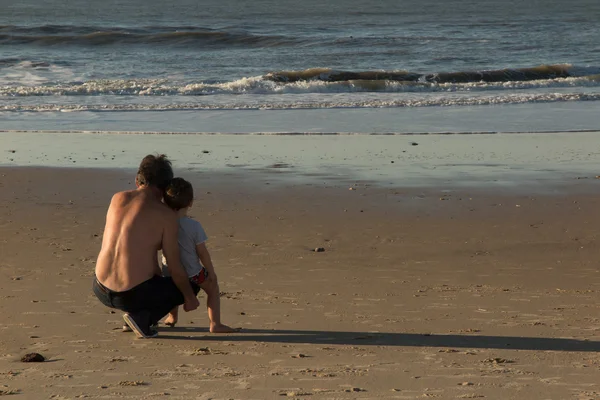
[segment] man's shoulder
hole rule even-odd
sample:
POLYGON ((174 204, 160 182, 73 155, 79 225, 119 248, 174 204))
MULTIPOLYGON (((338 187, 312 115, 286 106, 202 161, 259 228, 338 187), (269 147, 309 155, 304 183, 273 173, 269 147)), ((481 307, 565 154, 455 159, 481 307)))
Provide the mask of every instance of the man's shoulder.
POLYGON ((118 192, 113 195, 111 199, 111 203, 120 203, 130 200, 133 195, 134 191, 128 190, 130 191, 124 191, 118 192))

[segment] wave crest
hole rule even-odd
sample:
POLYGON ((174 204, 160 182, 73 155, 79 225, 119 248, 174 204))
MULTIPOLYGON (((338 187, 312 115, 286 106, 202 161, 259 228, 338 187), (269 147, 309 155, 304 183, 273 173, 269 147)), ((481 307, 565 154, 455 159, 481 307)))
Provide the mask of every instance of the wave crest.
POLYGON ((264 78, 275 82, 288 83, 316 80, 328 82, 338 82, 355 80, 417 82, 442 83, 460 83, 483 82, 489 83, 502 82, 517 82, 537 80, 545 80, 599 74, 600 69, 595 67, 587 68, 575 68, 569 64, 558 64, 556 65, 541 65, 536 67, 522 68, 511 68, 495 70, 444 72, 424 74, 405 71, 365 71, 361 72, 339 71, 326 68, 314 68, 296 71, 280 71, 267 73, 264 78))

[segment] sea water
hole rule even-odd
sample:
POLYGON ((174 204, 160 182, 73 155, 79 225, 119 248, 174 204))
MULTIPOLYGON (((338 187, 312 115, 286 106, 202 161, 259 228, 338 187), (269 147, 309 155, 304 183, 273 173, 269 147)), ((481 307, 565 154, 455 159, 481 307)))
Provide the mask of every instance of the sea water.
POLYGON ((206 1, 108 0, 93 2, 82 0, 0 0, 0 130, 71 130, 251 133, 351 133, 522 132, 596 130, 600 125, 600 3, 596 0, 532 0, 527 2, 504 0, 306 0, 206 1))

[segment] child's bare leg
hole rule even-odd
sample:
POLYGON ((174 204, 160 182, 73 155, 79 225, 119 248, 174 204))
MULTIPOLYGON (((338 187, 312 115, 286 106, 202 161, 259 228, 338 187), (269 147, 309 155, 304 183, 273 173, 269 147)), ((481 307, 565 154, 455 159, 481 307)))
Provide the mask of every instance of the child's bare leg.
POLYGON ((169 313, 167 317, 164 322, 166 326, 174 327, 176 324, 178 320, 178 306, 175 306, 169 313))
POLYGON ((208 314, 210 321, 210 333, 229 333, 238 331, 238 329, 232 328, 221 323, 220 316, 220 290, 217 280, 209 279, 201 284, 201 288, 207 293, 207 304, 208 314))

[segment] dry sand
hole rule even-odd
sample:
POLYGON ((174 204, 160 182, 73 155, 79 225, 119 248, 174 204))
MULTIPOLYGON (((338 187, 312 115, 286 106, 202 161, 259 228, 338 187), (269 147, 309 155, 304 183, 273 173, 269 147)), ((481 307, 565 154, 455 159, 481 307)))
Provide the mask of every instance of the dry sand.
POLYGON ((339 184, 274 184, 268 175, 254 181, 243 175, 182 174, 195 184, 198 200, 193 214, 204 223, 223 292, 223 322, 244 328, 242 334, 209 335, 205 309, 182 315, 177 329, 162 328, 159 339, 137 340, 133 334, 120 332, 122 317, 102 305, 90 292, 95 261, 100 245, 106 207, 113 192, 133 187, 131 171, 25 168, 0 168, 0 395, 13 393, 22 399, 127 398, 211 399, 354 399, 480 398, 485 399, 600 399, 600 249, 598 245, 600 182, 591 179, 574 181, 569 189, 550 196, 473 191, 442 193, 425 189, 389 189, 361 183, 351 187, 339 184), (36 351, 49 359, 43 363, 21 363, 21 356, 36 351))

